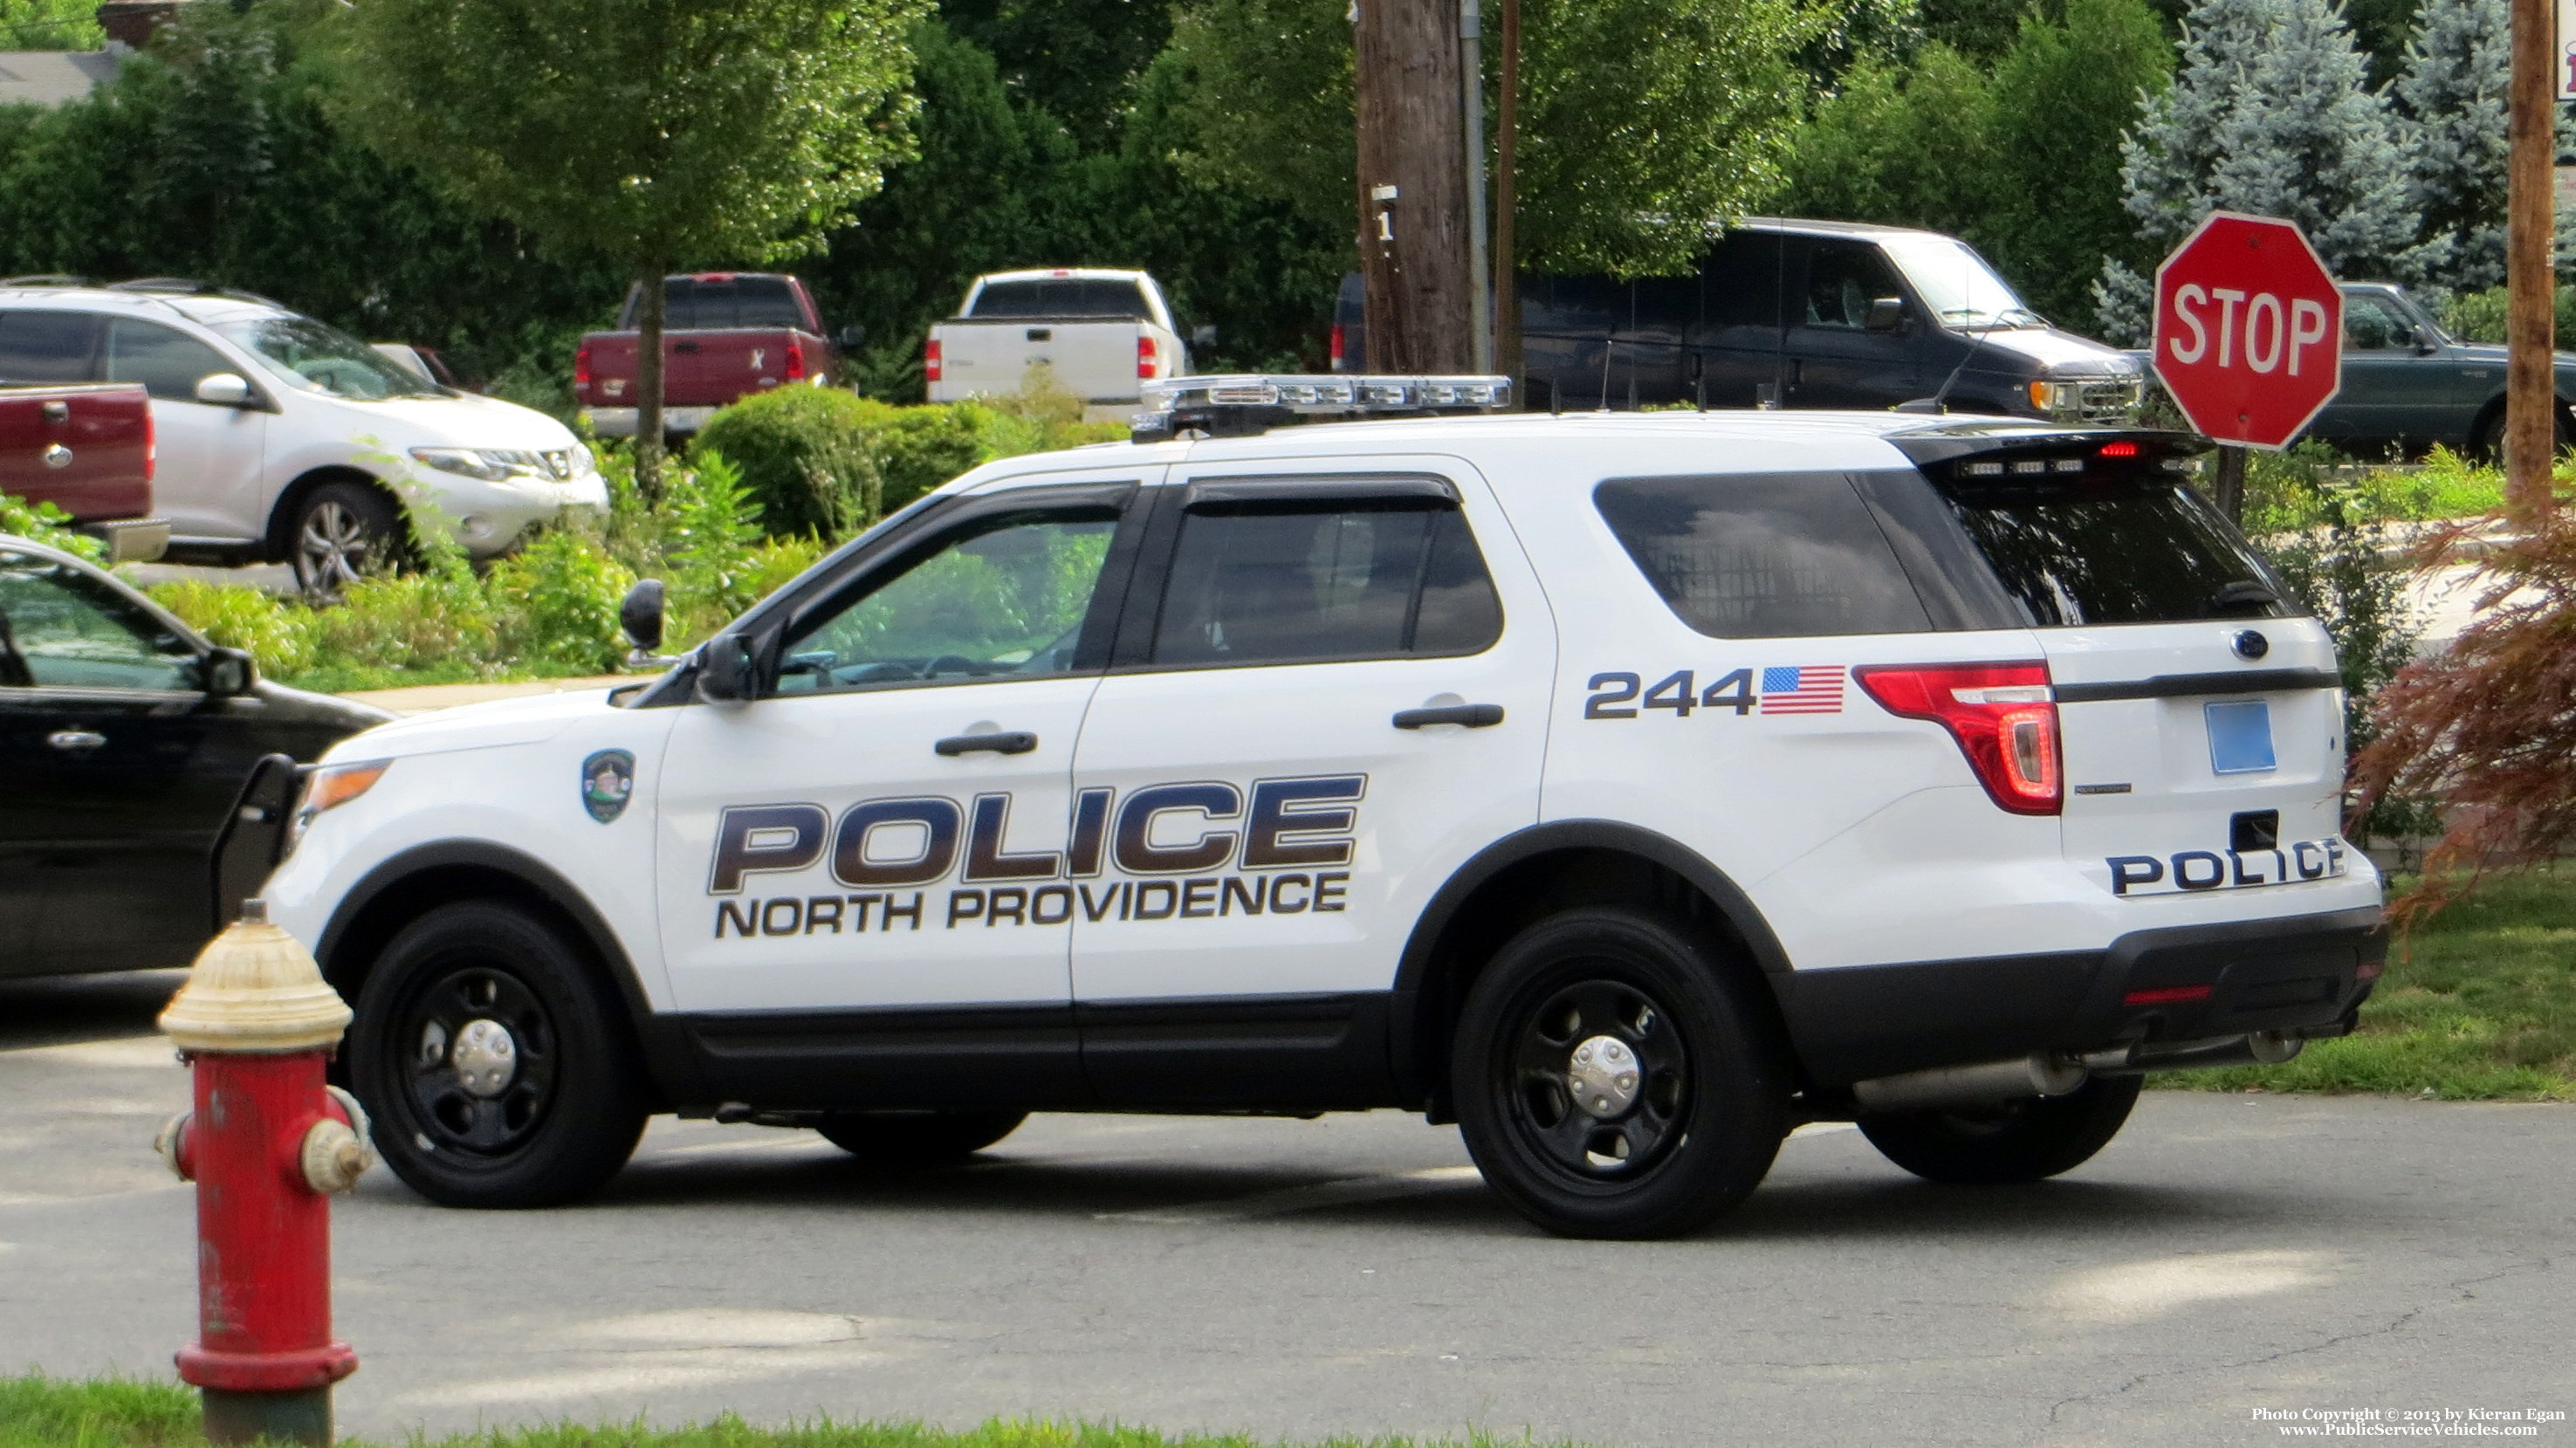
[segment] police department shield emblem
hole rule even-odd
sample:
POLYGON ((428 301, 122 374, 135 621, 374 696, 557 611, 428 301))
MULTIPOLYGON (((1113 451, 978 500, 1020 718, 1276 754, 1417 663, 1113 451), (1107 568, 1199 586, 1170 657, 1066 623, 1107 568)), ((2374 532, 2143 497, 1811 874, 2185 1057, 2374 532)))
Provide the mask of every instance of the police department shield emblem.
POLYGON ((593 753, 583 762, 581 774, 581 795, 584 806, 594 819, 604 824, 616 819, 626 806, 633 790, 634 759, 630 751, 611 749, 593 753))

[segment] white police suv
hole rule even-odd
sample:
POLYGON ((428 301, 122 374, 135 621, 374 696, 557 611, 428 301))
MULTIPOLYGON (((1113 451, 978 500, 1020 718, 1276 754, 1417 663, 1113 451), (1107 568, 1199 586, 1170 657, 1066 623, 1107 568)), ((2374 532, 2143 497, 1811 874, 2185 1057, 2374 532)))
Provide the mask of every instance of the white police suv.
POLYGON ((2245 542, 2184 484, 2193 438, 1997 419, 1809 413, 1428 417, 1497 401, 1501 379, 1180 378, 1133 442, 979 467, 838 551, 648 685, 451 710, 357 735, 309 775, 268 903, 358 1007, 344 1063, 396 1171, 434 1200, 477 1207, 555 1203, 601 1186, 657 1110, 807 1128, 888 1167, 967 1155, 1040 1110, 1306 1114, 1394 1106, 1457 1122, 1488 1182, 1534 1222, 1568 1235, 1649 1236, 1693 1229, 1748 1194, 1799 1121, 1852 1118, 1894 1163, 1941 1182, 2031 1181, 2073 1168, 2117 1132, 2147 1071, 2273 1059, 2350 1029, 2383 959, 2379 876, 2338 833, 2344 719, 2332 646, 2245 542), (1313 412, 1370 416, 1344 425, 1283 426, 1313 412))

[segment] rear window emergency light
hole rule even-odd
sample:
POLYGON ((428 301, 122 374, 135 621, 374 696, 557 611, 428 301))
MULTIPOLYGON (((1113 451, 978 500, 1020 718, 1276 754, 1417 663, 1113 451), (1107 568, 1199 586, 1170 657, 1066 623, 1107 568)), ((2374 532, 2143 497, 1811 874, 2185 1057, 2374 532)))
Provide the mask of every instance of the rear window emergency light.
POLYGON ((1184 436, 1226 437, 1255 435, 1275 427, 1314 421, 1461 415, 1504 410, 1511 402, 1511 380, 1500 375, 1386 376, 1336 374, 1243 374, 1176 377, 1148 382, 1142 389, 1144 408, 1130 427, 1136 442, 1162 441, 1184 436))
POLYGON ((2057 432, 2007 424, 1935 430, 1893 436, 1888 440, 1938 481, 1966 488, 2011 488, 2016 486, 2117 485, 2176 481, 2197 471, 2195 456, 2210 445, 2196 434, 2143 429, 2091 429, 2057 432))

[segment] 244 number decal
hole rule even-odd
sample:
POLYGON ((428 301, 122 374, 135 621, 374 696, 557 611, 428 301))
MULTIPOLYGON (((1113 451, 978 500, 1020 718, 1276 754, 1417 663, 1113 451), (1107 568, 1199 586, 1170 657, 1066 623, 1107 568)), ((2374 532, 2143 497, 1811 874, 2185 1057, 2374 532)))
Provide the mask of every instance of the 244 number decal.
POLYGON ((1694 670, 1677 670, 1648 685, 1640 673, 1617 671, 1598 672, 1589 679, 1584 718, 1606 720, 1638 719, 1648 710, 1668 710, 1675 718, 1687 717, 1696 710, 1731 710, 1737 718, 1750 714, 1830 714, 1842 712, 1845 671, 1841 666, 1772 665, 1728 671, 1701 688, 1694 670))

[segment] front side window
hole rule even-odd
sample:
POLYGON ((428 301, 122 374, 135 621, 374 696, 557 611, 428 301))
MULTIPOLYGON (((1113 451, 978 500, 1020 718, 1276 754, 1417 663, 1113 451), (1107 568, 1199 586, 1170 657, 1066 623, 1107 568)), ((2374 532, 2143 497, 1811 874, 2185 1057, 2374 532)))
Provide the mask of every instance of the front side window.
POLYGON ((1835 241, 1818 241, 1812 248, 1804 319, 1808 326, 1855 329, 1865 329, 1873 300, 1904 295, 1893 271, 1874 245, 1835 241))
POLYGON ((2346 351, 2382 351, 2413 348, 2416 337, 2415 323, 2386 301, 2375 297, 2347 294, 2345 298, 2344 347, 2346 351))
POLYGON ((1844 474, 1825 473, 1629 479, 1605 481, 1595 491, 1595 505, 1641 573, 1673 612, 1696 632, 1713 637, 1799 637, 1927 631, 1931 626, 1927 611, 1873 515, 1844 474))
POLYGON ((103 319, 87 313, 46 310, 25 310, 0 313, 0 384, 84 383, 96 380, 97 351, 103 319))
POLYGON ((1491 646, 1501 633, 1500 601, 1462 514, 1453 505, 1425 506, 1429 499, 1393 498, 1195 507, 1183 520, 1153 645, 1153 661, 1160 666, 1195 667, 1471 654, 1491 646))
POLYGON ((367 345, 323 323, 301 316, 266 316, 216 324, 214 330, 253 353, 265 368, 296 387, 352 400, 380 400, 391 397, 439 395, 434 387, 397 366, 367 345))
POLYGON ((785 694, 1062 675, 1073 671, 1091 601, 1117 525, 1116 511, 1104 507, 996 517, 952 536, 851 603, 788 639, 776 691, 785 694))
POLYGON ((206 376, 235 371, 234 366, 209 346, 173 328, 150 322, 120 318, 110 321, 106 338, 105 381, 140 383, 154 399, 194 401, 197 384, 206 376))
POLYGON ((0 552, 0 686, 178 691, 196 689, 197 653, 189 641, 100 581, 64 564, 32 555, 0 552))

